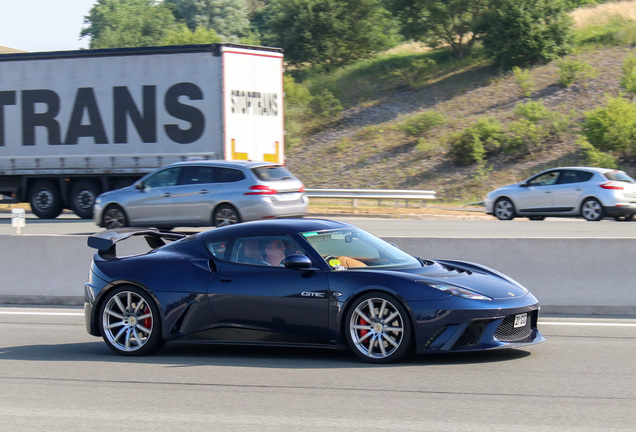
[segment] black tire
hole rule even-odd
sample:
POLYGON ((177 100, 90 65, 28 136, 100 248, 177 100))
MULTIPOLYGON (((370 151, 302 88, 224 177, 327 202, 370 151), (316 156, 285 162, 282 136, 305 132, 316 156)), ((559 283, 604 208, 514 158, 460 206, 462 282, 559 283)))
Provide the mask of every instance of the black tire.
POLYGON ((92 219, 93 215, 93 208, 96 198, 101 192, 98 186, 93 181, 83 180, 75 184, 71 189, 71 210, 78 216, 83 219, 92 219))
POLYGON ((101 335, 109 348, 120 355, 131 356, 139 356, 149 354, 161 348, 164 343, 161 333, 161 320, 159 311, 154 301, 146 291, 134 286, 126 285, 114 289, 107 293, 101 304, 98 317, 98 323, 101 335))
POLYGON ((347 313, 345 320, 345 333, 349 347, 355 355, 366 362, 375 363, 389 363, 399 361, 411 352, 413 344, 412 329, 410 318, 404 306, 393 296, 380 292, 369 292, 354 301, 347 313), (385 320, 391 318, 390 323, 385 320))
POLYGON ((128 219, 123 209, 119 205, 113 204, 106 207, 103 212, 101 219, 102 226, 108 229, 117 228, 130 226, 129 225, 128 219))
POLYGON ((61 194, 58 186, 53 181, 45 180, 40 180, 35 182, 29 194, 29 199, 32 211, 38 218, 45 219, 53 219, 60 215, 63 209, 61 194))
POLYGON ((603 208, 600 202, 595 198, 588 198, 582 203, 581 208, 581 214, 586 220, 591 221, 601 221, 604 217, 604 213, 603 208))
POLYGON ((220 227, 235 224, 241 222, 240 216, 238 212, 234 206, 227 204, 221 204, 213 210, 212 221, 212 226, 220 227))
POLYGON ((514 205, 510 199, 506 198, 501 198, 496 201, 493 212, 496 217, 500 220, 504 220, 506 221, 514 219, 515 215, 515 210, 514 205))

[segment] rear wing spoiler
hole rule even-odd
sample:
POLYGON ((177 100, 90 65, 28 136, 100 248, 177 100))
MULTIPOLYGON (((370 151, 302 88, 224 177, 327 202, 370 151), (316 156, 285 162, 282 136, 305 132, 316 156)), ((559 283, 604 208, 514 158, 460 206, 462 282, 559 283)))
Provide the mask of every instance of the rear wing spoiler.
POLYGON ((167 244, 163 239, 173 241, 186 237, 186 234, 165 231, 161 231, 155 228, 117 228, 108 230, 89 236, 87 242, 88 246, 98 250, 98 254, 104 258, 116 258, 116 243, 130 238, 136 236, 143 236, 151 249, 156 249, 167 244))

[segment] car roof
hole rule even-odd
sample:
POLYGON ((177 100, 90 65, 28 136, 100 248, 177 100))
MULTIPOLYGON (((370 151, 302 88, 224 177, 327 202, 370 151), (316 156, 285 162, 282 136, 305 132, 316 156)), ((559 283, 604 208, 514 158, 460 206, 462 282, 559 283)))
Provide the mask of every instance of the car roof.
POLYGON ((252 168, 262 166, 280 166, 280 164, 270 162, 256 161, 236 161, 216 160, 203 159, 199 160, 192 160, 177 162, 167 165, 167 167, 178 166, 213 166, 233 168, 252 168))
POLYGON ((269 235, 281 235, 305 232, 320 231, 344 228, 357 228, 354 226, 345 222, 323 219, 299 218, 289 218, 247 222, 214 229, 201 233, 203 240, 222 239, 246 236, 269 235))
POLYGON ((541 172, 546 172, 556 170, 570 170, 591 171, 601 173, 607 172, 610 171, 621 171, 621 170, 605 168, 595 167, 581 167, 571 166, 568 166, 564 167, 558 167, 547 169, 541 172))

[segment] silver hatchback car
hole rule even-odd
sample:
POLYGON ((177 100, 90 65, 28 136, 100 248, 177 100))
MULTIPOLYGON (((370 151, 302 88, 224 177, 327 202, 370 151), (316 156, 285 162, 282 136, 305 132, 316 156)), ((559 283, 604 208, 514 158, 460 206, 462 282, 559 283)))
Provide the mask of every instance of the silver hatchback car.
POLYGON ((130 226, 149 226, 163 228, 172 228, 178 226, 223 226, 245 221, 286 217, 303 217, 307 212, 308 200, 302 183, 283 166, 265 162, 219 161, 204 160, 173 163, 148 174, 131 186, 103 193, 96 199, 94 209, 94 220, 100 227, 111 228, 130 226))
POLYGON ((504 186, 487 194, 485 205, 487 214, 492 214, 501 220, 511 220, 517 216, 524 216, 534 220, 542 220, 546 217, 582 217, 589 221, 598 221, 607 216, 620 220, 632 220, 636 211, 636 181, 622 171, 610 169, 583 167, 561 167, 547 170, 539 173, 520 183, 504 186))

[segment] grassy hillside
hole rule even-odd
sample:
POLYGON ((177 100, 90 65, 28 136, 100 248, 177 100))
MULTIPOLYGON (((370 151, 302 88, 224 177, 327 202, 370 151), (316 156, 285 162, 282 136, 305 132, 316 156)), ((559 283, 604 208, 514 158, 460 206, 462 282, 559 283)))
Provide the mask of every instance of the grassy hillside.
MULTIPOLYGON (((344 108, 341 114, 315 124, 312 133, 287 149, 287 164, 309 188, 376 188, 436 190, 441 201, 463 203, 483 200, 484 194, 496 187, 520 180, 539 170, 555 166, 587 164, 586 155, 577 142, 581 138, 580 127, 585 113, 605 104, 607 95, 619 96, 623 61, 634 52, 636 1, 603 5, 593 10, 582 9, 573 14, 579 33, 580 43, 577 52, 561 60, 567 64, 586 65, 588 71, 569 86, 560 85, 561 62, 554 62, 529 69, 527 81, 533 84, 525 91, 513 73, 496 70, 478 52, 470 59, 454 60, 445 52, 431 52, 414 43, 342 70, 306 79, 305 86, 328 89, 339 99, 344 108), (516 106, 539 101, 551 114, 552 132, 543 138, 542 148, 535 148, 530 154, 498 150, 488 153, 484 165, 457 165, 451 157, 450 138, 484 117, 500 123, 506 131, 520 118, 516 106), (432 111, 443 120, 421 133, 409 133, 405 127, 410 119, 432 111)), ((636 167, 621 161, 621 167, 636 176, 636 167)))

